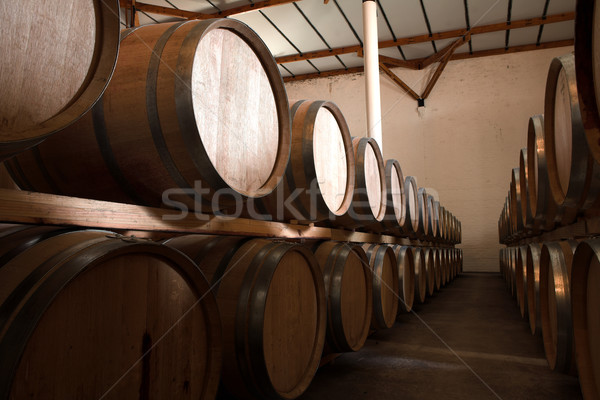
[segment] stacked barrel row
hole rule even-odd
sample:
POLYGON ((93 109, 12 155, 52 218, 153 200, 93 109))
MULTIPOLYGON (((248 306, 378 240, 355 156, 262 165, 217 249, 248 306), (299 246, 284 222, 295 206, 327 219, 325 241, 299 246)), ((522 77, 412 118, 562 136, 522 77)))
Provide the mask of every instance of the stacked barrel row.
POLYGON ((176 214, 189 213, 317 224, 393 235, 450 244, 460 242, 461 222, 424 189, 418 187, 415 177, 404 176, 397 160, 384 160, 376 141, 366 138, 352 138, 342 113, 335 104, 325 101, 289 101, 279 70, 269 50, 255 32, 237 20, 217 19, 150 25, 127 30, 121 35, 119 56, 111 79, 101 98, 78 120, 48 137, 41 143, 6 160, 5 164, 16 185, 25 190, 175 209, 176 214))
POLYGON ((226 215, 360 230, 419 240, 419 247, 369 243, 320 242, 308 245, 249 237, 184 235, 160 243, 123 236, 110 231, 44 226, 4 225, 0 234, 0 399, 31 397, 72 398, 214 398, 219 387, 225 398, 294 399, 309 386, 323 353, 360 350, 370 330, 390 328, 399 310, 406 312, 451 281, 462 269, 462 252, 452 246, 461 240, 461 222, 411 176, 405 178, 396 159, 384 162, 380 148, 372 139, 351 137, 343 115, 335 104, 325 101, 289 101, 277 65, 261 39, 246 24, 230 19, 187 21, 132 28, 119 33, 118 1, 57 2, 53 9, 26 2, 1 8, 9 31, 21 41, 3 51, 0 79, 2 102, 0 158, 19 187, 31 191, 173 209, 174 217, 188 213, 198 218, 226 215), (24 35, 16 34, 25 20, 24 35), (58 47, 51 40, 64 40, 58 47))
POLYGON ((110 231, 42 226, 6 225, 0 229, 0 309, 5 317, 0 321, 0 371, 0 398, 41 397, 130 398, 142 393, 210 399, 220 390, 222 395, 243 398, 292 399, 301 395, 311 383, 323 353, 358 352, 370 332, 393 327, 398 314, 412 311, 413 302, 422 303, 453 280, 461 270, 462 254, 458 249, 324 241, 308 245, 246 237, 199 235, 179 236, 158 242, 123 236, 110 231))
POLYGON ((600 109, 600 42, 592 40, 598 38, 600 14, 595 1, 577 1, 575 52, 552 60, 547 78, 544 115, 530 117, 526 149, 521 150, 519 167, 511 171, 510 188, 498 222, 500 243, 507 244, 500 251, 500 270, 509 290, 516 299, 523 318, 528 319, 532 334, 541 336, 550 369, 578 376, 585 399, 600 399, 600 296, 600 240, 593 238, 599 234, 589 222, 598 217, 600 210, 600 109), (568 227, 576 221, 586 221, 584 228, 581 224, 568 227))
POLYGON ((600 280, 600 240, 596 239, 576 240, 570 239, 509 246, 500 250, 500 270, 507 283, 507 288, 517 300, 522 317, 529 321, 532 334, 539 336, 543 343, 549 367, 554 370, 571 374, 578 374, 584 398, 596 399, 600 393, 600 383, 597 379, 599 356, 596 350, 600 344, 600 324, 598 311, 600 280))

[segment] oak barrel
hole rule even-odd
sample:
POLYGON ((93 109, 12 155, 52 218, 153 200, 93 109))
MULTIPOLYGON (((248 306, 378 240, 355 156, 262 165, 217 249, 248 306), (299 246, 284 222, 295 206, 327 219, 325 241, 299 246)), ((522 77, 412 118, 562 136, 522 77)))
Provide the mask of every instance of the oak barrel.
POLYGON ((396 256, 397 265, 399 280, 399 309, 403 312, 410 312, 413 306, 415 295, 415 259, 412 247, 408 246, 393 245, 392 247, 396 256))
POLYGON ((417 200, 418 212, 419 220, 417 233, 417 237, 422 240, 430 239, 430 229, 429 221, 430 215, 428 212, 428 196, 427 192, 425 188, 419 188, 417 192, 417 200))
POLYGON ((414 266, 415 275, 414 280, 415 285, 414 294, 414 298, 420 303, 424 303, 427 295, 427 281, 428 283, 427 274, 427 269, 425 265, 426 259, 426 254, 430 250, 427 248, 415 247, 413 248, 414 266))
POLYGON ((373 311, 371 324, 371 328, 376 329, 382 329, 391 328, 395 321, 398 312, 399 298, 399 282, 398 271, 395 253, 391 247, 387 245, 373 244, 363 244, 372 272, 373 294, 373 311))
POLYGON ((436 289, 435 268, 437 249, 435 248, 427 248, 426 251, 424 247, 424 264, 426 272, 427 290, 428 296, 432 296, 436 289))
POLYGON ((89 112, 77 122, 51 137, 33 150, 25 152, 7 163, 13 178, 24 189, 72 196, 179 209, 213 211, 231 209, 230 213, 240 212, 245 199, 260 197, 272 192, 282 178, 290 153, 290 118, 287 97, 279 71, 267 47, 249 27, 235 19, 213 19, 141 26, 121 40, 120 54, 114 75, 103 96, 89 112))
POLYGON ((544 108, 544 134, 548 173, 551 192, 555 202, 559 207, 558 218, 561 224, 566 225, 575 221, 577 214, 589 208, 598 198, 600 191, 600 166, 596 163, 591 155, 583 126, 579 104, 578 97, 573 53, 552 59, 547 78, 544 108))
POLYGON ((557 207, 551 192, 548 174, 548 168, 544 135, 544 115, 535 115, 529 118, 527 140, 527 184, 529 197, 527 203, 533 219, 533 227, 534 231, 545 231, 550 230, 555 226, 554 222, 557 211, 557 207))
POLYGON ((399 162, 392 159, 386 161, 385 166, 386 196, 386 207, 385 216, 383 220, 384 231, 391 234, 401 234, 406 218, 406 197, 404 187, 404 177, 399 162))
POLYGON ((541 334, 542 325, 541 324, 540 297, 539 282, 540 260, 541 246, 537 243, 530 243, 527 247, 527 259, 526 264, 527 286, 528 310, 528 316, 530 328, 532 335, 537 335, 541 334))
POLYGON ((527 246, 519 246, 515 248, 516 250, 515 282, 516 288, 516 296, 522 318, 528 318, 528 314, 527 279, 526 271, 527 253, 527 246))
POLYGON ((438 236, 439 214, 439 202, 436 208, 436 203, 434 197, 428 194, 427 205, 427 211, 429 216, 428 221, 428 229, 430 233, 429 240, 435 240, 438 236))
POLYGON ((520 152, 519 163, 519 179, 521 198, 521 213, 524 229, 530 232, 533 230, 533 218, 530 205, 528 204, 530 199, 528 181, 529 183, 528 175, 527 152, 527 148, 523 148, 520 152))
POLYGON ((402 227, 402 231, 404 236, 416 239, 418 235, 419 223, 419 211, 418 188, 415 177, 407 176, 404 181, 405 207, 404 215, 405 214, 404 224, 402 227))
MULTIPOLYGON (((55 229, 54 234, 41 239, 39 230, 32 237, 32 244, 0 266, 0 377, 0 398, 137 398, 151 395, 162 398, 215 398, 221 364, 221 339, 219 315, 215 299, 203 274, 187 257, 169 247, 104 231, 60 231, 55 229)), ((2 238, 2 242, 12 240, 10 235, 2 238)))
POLYGON ((320 243, 313 251, 323 272, 328 309, 327 334, 327 344, 332 352, 347 352, 359 350, 364 344, 368 336, 372 315, 372 275, 366 254, 361 246, 331 241, 320 243))
POLYGON ((511 224, 514 232, 522 236, 523 230, 523 220, 521 210, 521 190, 519 174, 519 168, 513 168, 511 172, 510 194, 511 202, 511 224))
POLYGON ((575 61, 577 85, 582 121, 590 150, 596 161, 600 163, 600 7, 597 0, 586 1, 580 0, 576 2, 575 25, 575 61))
POLYGON ((373 138, 355 137, 352 140, 355 162, 355 185, 351 204, 347 214, 333 217, 333 224, 347 228, 353 228, 379 232, 384 229, 382 223, 386 210, 386 192, 385 171, 381 152, 377 143, 373 138))
POLYGON ((116 62, 119 44, 119 5, 116 0, 102 1, 58 0, 49 5, 40 5, 38 1, 27 0, 16 2, 1 2, 0 16, 2 20, 0 50, 3 59, 0 63, 0 117, 0 161, 35 145, 51 134, 76 121, 97 101, 111 78, 116 62))
POLYGON ((311 382, 319 363, 325 340, 327 317, 327 309, 323 276, 317 260, 307 246, 252 238, 187 235, 168 240, 166 244, 181 251, 195 261, 205 273, 215 295, 221 316, 223 335, 223 371, 221 377, 223 394, 240 398, 293 399, 301 395, 311 382))
POLYGON ((600 304, 600 239, 591 239, 580 242, 577 247, 573 260, 571 280, 572 312, 575 347, 577 353, 576 362, 580 385, 584 398, 589 399, 600 399, 600 320, 598 316, 598 304, 600 304))
POLYGON ((334 103, 327 101, 314 101, 302 100, 294 103, 290 110, 292 117, 292 139, 290 159, 282 182, 277 189, 263 200, 270 214, 275 220, 284 221, 295 220, 305 222, 322 221, 346 214, 350 206, 354 189, 355 177, 355 163, 352 143, 347 124, 341 111, 334 103))
POLYGON ((551 369, 562 372, 572 372, 575 368, 575 359, 573 333, 570 275, 573 263, 573 255, 577 245, 577 241, 571 240, 569 241, 551 242, 545 243, 542 247, 540 257, 540 309, 543 340, 546 358, 551 369))

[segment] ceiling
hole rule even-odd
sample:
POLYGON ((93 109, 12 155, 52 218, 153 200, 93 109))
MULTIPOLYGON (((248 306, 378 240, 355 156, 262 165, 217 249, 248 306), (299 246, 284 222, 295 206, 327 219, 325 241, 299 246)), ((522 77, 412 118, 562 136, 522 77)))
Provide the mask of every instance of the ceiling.
MULTIPOLYGON (((470 40, 455 49, 452 59, 463 58, 570 45, 573 41, 575 0, 378 0, 378 33, 380 44, 379 54, 402 62, 417 60, 413 63, 406 63, 407 67, 420 69, 422 65, 417 63, 447 48, 459 38, 469 32, 470 40)), ((135 3, 140 25, 179 20, 175 14, 193 18, 217 17, 241 10, 245 11, 227 16, 245 22, 262 38, 278 62, 281 73, 286 81, 361 71, 364 60, 356 54, 363 44, 362 2, 358 0, 301 0, 297 1, 275 0, 263 1, 241 0, 145 0, 135 3), (179 10, 192 11, 185 14, 179 10)), ((122 24, 127 25, 127 19, 122 12, 122 24)), ((132 0, 121 0, 122 6, 132 0)))

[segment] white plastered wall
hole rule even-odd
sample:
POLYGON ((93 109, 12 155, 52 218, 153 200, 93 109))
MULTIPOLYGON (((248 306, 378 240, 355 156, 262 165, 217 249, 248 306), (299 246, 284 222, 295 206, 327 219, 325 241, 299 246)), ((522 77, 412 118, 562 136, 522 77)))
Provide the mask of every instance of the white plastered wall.
MULTIPOLYGON (((417 112, 417 102, 406 94, 385 75, 381 74, 381 85, 384 159, 394 158, 398 160, 405 175, 416 176, 419 187, 431 187, 437 189, 442 204, 462 221, 463 241, 458 247, 464 250, 464 268, 468 271, 498 271, 498 245, 497 222, 509 185, 511 169, 519 166, 519 149, 526 147, 528 117, 543 112, 546 75, 552 58, 572 51, 572 47, 557 48, 454 61, 449 62, 421 111, 417 112)), ((348 123, 352 136, 365 136, 366 126, 364 83, 362 73, 288 83, 286 87, 291 104, 296 99, 331 100, 340 107, 348 123)), ((424 71, 414 71, 398 68, 392 70, 418 93, 422 92, 432 72, 431 68, 424 71)))

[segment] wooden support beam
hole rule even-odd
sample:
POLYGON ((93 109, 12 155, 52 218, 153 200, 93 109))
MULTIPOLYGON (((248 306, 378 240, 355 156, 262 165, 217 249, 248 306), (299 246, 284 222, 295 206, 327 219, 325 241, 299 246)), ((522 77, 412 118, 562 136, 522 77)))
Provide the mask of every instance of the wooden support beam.
POLYGON ((413 90, 403 81, 396 75, 384 64, 380 62, 380 69, 384 71, 391 79, 407 93, 416 100, 420 100, 420 96, 413 90))
MULTIPOLYGON (((572 46, 574 43, 573 39, 541 43, 539 46, 534 44, 528 45, 514 46, 507 49, 503 47, 502 48, 479 51, 471 53, 455 53, 450 57, 450 61, 489 56, 537 50, 544 49, 572 46)), ((342 75, 346 74, 362 72, 362 67, 356 67, 358 68, 341 69, 321 72, 321 74, 300 74, 293 77, 288 77, 284 78, 284 82, 299 81, 321 77, 342 75)), ((411 62, 420 63, 424 62, 425 58, 410 60, 411 62)))
POLYGON ((0 223, 40 224, 64 226, 75 226, 123 231, 175 233, 195 233, 233 235, 242 235, 271 238, 298 239, 320 239, 355 242, 393 243, 407 245, 433 245, 428 242, 422 242, 393 236, 313 226, 246 219, 242 218, 234 219, 211 217, 200 219, 192 212, 178 218, 180 212, 176 210, 153 208, 134 205, 7 189, 0 189, 0 223))
POLYGON ((345 69, 334 70, 328 71, 322 71, 319 73, 315 73, 303 74, 294 76, 284 77, 283 80, 285 82, 290 82, 311 79, 329 77, 348 74, 356 73, 360 73, 364 72, 364 68, 361 66, 360 67, 356 67, 345 69))
POLYGON ((423 69, 427 67, 432 64, 441 60, 448 54, 453 54, 456 49, 465 43, 469 41, 471 37, 471 33, 469 33, 464 36, 458 39, 441 50, 426 58, 420 63, 420 68, 418 69, 423 69))
POLYGON ((412 60, 402 60, 381 55, 380 54, 379 59, 380 63, 382 63, 388 66, 399 67, 416 70, 420 69, 420 65, 412 60))
POLYGON ((456 49, 465 43, 469 41, 470 37, 470 33, 464 36, 464 37, 457 40, 446 48, 439 64, 434 74, 431 78, 421 96, 422 99, 426 99, 430 94, 446 66, 453 54, 456 49))
POLYGON ((570 46, 574 45, 574 39, 568 39, 564 40, 550 42, 540 43, 540 45, 533 44, 516 46, 509 47, 508 49, 504 48, 476 51, 471 54, 469 53, 457 53, 452 56, 451 60, 457 60, 480 57, 497 55, 514 53, 518 52, 529 51, 553 48, 570 46))
MULTIPOLYGON (((264 0, 250 4, 233 8, 216 13, 203 13, 177 9, 173 8, 137 2, 136 7, 137 10, 155 14, 165 15, 187 19, 200 19, 221 18, 249 11, 256 10, 294 2, 302 0, 264 0)), ((127 7, 128 0, 120 0, 121 7, 127 7)))
MULTIPOLYGON (((493 24, 475 27, 468 31, 465 29, 452 30, 432 34, 431 36, 427 34, 402 38, 395 40, 381 41, 378 45, 379 49, 411 44, 429 42, 439 40, 456 38, 464 36, 468 33, 474 34, 478 34, 516 29, 528 27, 573 20, 575 16, 573 12, 547 16, 545 19, 540 17, 536 18, 513 21, 510 24, 504 23, 493 24)), ((361 45, 353 45, 331 49, 308 52, 285 56, 277 57, 276 62, 280 64, 285 63, 352 53, 358 53, 361 49, 361 45)))

